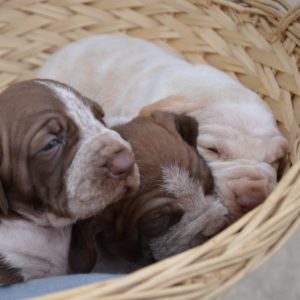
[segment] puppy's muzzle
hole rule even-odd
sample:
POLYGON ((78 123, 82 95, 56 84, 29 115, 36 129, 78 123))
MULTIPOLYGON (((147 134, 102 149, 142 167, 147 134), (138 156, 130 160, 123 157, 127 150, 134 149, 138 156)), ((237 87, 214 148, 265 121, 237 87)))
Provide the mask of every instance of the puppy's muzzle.
POLYGON ((125 179, 130 173, 132 173, 134 167, 135 161, 133 156, 132 153, 125 149, 122 150, 117 152, 112 155, 109 159, 107 163, 107 166, 110 172, 110 175, 115 178, 121 179, 125 179))
POLYGON ((137 167, 135 161, 134 155, 130 150, 126 149, 122 149, 117 151, 111 155, 107 161, 106 166, 109 171, 109 176, 115 179, 120 180, 124 180, 126 188, 128 193, 133 193, 138 190, 139 185, 139 181, 137 167))
POLYGON ((212 162, 211 165, 221 196, 226 205, 233 215, 237 214, 236 217, 243 212, 247 212, 261 204, 275 187, 277 178, 276 171, 271 165, 263 162, 241 159, 237 160, 222 162, 212 162))
POLYGON ((132 193, 137 191, 139 187, 140 181, 139 173, 135 158, 131 148, 128 142, 124 140, 115 132, 109 131, 94 138, 94 142, 99 143, 96 147, 94 152, 96 157, 100 157, 103 158, 98 161, 99 167, 107 170, 108 177, 112 180, 116 182, 122 182, 125 186, 126 191, 132 193))

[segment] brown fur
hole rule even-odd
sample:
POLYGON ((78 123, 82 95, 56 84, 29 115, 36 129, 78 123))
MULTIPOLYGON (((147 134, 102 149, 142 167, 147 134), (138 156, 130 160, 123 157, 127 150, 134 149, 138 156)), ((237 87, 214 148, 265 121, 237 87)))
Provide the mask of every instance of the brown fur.
POLYGON ((59 216, 68 216, 66 209, 66 200, 62 177, 72 160, 76 150, 76 145, 79 139, 77 127, 73 121, 65 115, 63 105, 50 91, 39 84, 28 81, 14 85, 6 90, 0 95, 1 145, 1 181, 5 191, 1 198, 5 212, 24 210, 31 212, 51 211, 59 216), (66 135, 62 137, 66 142, 64 149, 58 153, 40 151, 47 143, 50 133, 58 134, 65 131, 66 135), (5 193, 7 199, 3 198, 5 193))
MULTIPOLYGON (((5 245, 0 245, 0 256, 4 256, 0 266, 0 282, 4 282, 19 278, 19 274, 13 271, 23 267, 21 260, 31 255, 31 251, 48 246, 40 241, 38 228, 51 228, 47 232, 50 236, 52 227, 57 237, 59 229, 68 240, 67 229, 79 219, 83 219, 100 212, 105 206, 118 200, 129 190, 137 190, 139 182, 139 177, 130 146, 117 133, 105 128, 103 119, 104 113, 100 106, 67 86, 51 80, 30 80, 13 85, 0 94, 0 220, 6 221, 4 225, 0 223, 1 237, 5 234, 5 230, 11 230, 12 234, 5 245), (79 178, 80 184, 74 184, 70 177, 70 171, 75 161, 82 162, 82 156, 94 162, 92 166, 87 166, 86 178, 82 178, 83 171, 75 173, 74 177, 79 178), (118 167, 115 159, 118 155, 119 151, 123 151, 123 156, 131 162, 121 175, 113 174, 111 166, 118 167), (14 248, 18 234, 18 227, 12 222, 21 220, 30 224, 30 228, 22 238, 21 249, 14 248), (30 249, 31 239, 37 237, 36 249, 30 249), (80 185, 89 188, 89 193, 80 193, 83 189, 77 190, 80 185), (69 190, 75 186, 75 196, 71 194, 69 190), (50 146, 52 140, 56 140, 58 144, 54 141, 55 147, 50 146), (83 147, 86 151, 83 156, 80 151, 83 147), (94 130, 90 136, 88 130, 94 130), (75 114, 71 112, 74 107, 75 114), (76 114, 79 108, 83 108, 76 114)), ((62 275, 54 272, 64 272, 65 268, 51 264, 52 254, 50 249, 48 257, 43 257, 44 265, 49 264, 49 272, 41 276, 62 275)), ((34 271, 40 267, 38 253, 31 258, 36 258, 36 263, 27 269, 20 271, 25 280, 40 275, 34 271)), ((63 260, 68 248, 58 260, 63 260)))
MULTIPOLYGON (((196 140, 198 133, 198 124, 193 118, 186 116, 160 112, 155 112, 149 117, 139 117, 128 123, 114 128, 124 138, 129 141, 132 146, 139 168, 141 176, 141 187, 134 196, 123 198, 119 203, 109 206, 101 215, 90 220, 78 223, 73 228, 72 239, 69 258, 72 272, 81 272, 89 270, 94 263, 96 248, 94 244, 96 239, 100 257, 98 261, 99 266, 97 270, 109 272, 117 271, 122 272, 142 266, 174 253, 164 253, 160 250, 156 251, 157 246, 152 248, 151 242, 162 237, 168 236, 170 229, 175 227, 175 233, 185 234, 185 228, 204 212, 197 206, 195 217, 190 210, 194 209, 193 202, 187 197, 177 195, 163 186, 164 181, 163 168, 176 164, 181 168, 187 171, 191 181, 196 180, 203 190, 203 197, 214 197, 214 184, 211 172, 206 163, 196 150, 196 140), (115 267, 110 263, 106 263, 110 260, 124 265, 115 267), (133 266, 128 267, 128 262, 132 262, 133 266), (85 267, 82 261, 84 256, 85 267)), ((201 244, 210 236, 215 234, 228 224, 225 214, 227 210, 214 210, 215 198, 207 201, 213 207, 210 219, 198 224, 198 237, 195 241, 194 236, 189 236, 190 232, 187 230, 188 241, 180 247, 180 252, 194 245, 201 244), (211 231, 209 236, 205 236, 205 232, 209 227, 211 231)), ((176 254, 176 243, 173 243, 174 247, 176 254)), ((196 196, 192 194, 192 198, 196 196)))

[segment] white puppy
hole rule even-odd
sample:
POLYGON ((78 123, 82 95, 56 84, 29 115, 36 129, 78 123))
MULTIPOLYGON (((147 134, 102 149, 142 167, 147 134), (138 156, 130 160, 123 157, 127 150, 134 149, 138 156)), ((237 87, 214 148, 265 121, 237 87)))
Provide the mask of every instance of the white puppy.
POLYGON ((207 159, 212 170, 220 193, 233 218, 238 218, 245 212, 261 203, 276 185, 279 165, 286 156, 289 149, 288 143, 278 130, 272 112, 260 97, 224 73, 206 65, 192 65, 176 54, 143 40, 124 36, 104 35, 80 40, 65 47, 50 58, 38 75, 43 78, 55 79, 70 85, 102 105, 109 123, 125 121, 139 115, 147 115, 154 110, 166 110, 181 113, 186 113, 196 118, 199 124, 198 150, 207 159))

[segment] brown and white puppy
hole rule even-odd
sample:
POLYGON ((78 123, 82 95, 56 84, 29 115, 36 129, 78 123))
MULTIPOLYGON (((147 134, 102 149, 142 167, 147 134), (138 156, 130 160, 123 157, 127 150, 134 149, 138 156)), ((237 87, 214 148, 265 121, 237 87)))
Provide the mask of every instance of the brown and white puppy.
POLYGON ((95 234, 98 246, 99 256, 96 270, 104 272, 122 272, 131 270, 154 261, 157 261, 195 246, 199 245, 228 225, 227 209, 222 205, 216 193, 213 178, 210 170, 205 161, 197 151, 198 124, 192 117, 163 112, 156 112, 147 117, 139 117, 126 124, 114 127, 119 134, 131 144, 141 175, 141 186, 135 195, 125 197, 117 203, 107 207, 100 216, 76 224, 73 228, 72 240, 70 250, 70 262, 73 272, 88 272, 95 265, 96 255, 95 234))
POLYGON ((108 120, 121 121, 131 119, 139 114, 146 115, 155 110, 165 110, 180 113, 185 113, 196 118, 199 124, 198 151, 207 159, 212 170, 222 199, 230 211, 232 217, 237 218, 245 212, 261 203, 274 187, 277 181, 278 165, 282 163, 289 150, 288 143, 278 130, 270 108, 264 103, 260 97, 224 73, 204 64, 193 65, 174 53, 143 40, 127 36, 103 35, 86 38, 66 46, 53 56, 39 73, 40 77, 56 79, 68 83, 92 98, 104 107, 108 120))
POLYGON ((78 220, 87 218, 100 212, 110 204, 120 199, 128 190, 136 191, 139 185, 138 171, 130 145, 116 132, 105 127, 103 120, 103 111, 99 106, 67 86, 51 80, 30 80, 13 85, 0 94, 0 238, 0 282, 4 283, 63 274, 68 271, 68 262, 67 258, 69 246, 71 225, 78 220))

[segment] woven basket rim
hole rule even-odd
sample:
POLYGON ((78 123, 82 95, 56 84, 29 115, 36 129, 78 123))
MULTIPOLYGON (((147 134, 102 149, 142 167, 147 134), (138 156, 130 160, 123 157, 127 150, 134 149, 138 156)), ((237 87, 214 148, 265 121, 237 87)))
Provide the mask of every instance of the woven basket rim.
POLYGON ((109 299, 151 299, 155 296, 159 299, 215 299, 220 296, 237 281, 255 269, 274 254, 287 240, 300 224, 300 76, 299 72, 300 44, 300 4, 292 8, 285 0, 244 0, 239 1, 219 0, 126 0, 122 1, 112 0, 97 1, 87 0, 25 0, 19 1, 0 1, 0 91, 14 82, 34 77, 34 73, 51 54, 67 43, 90 34, 113 33, 127 34, 147 39, 180 52, 192 63, 207 63, 228 73, 248 87, 261 95, 271 107, 280 127, 291 143, 291 167, 265 202, 205 244, 135 272, 123 278, 109 280, 42 297, 39 299, 90 299, 94 298, 109 299))

